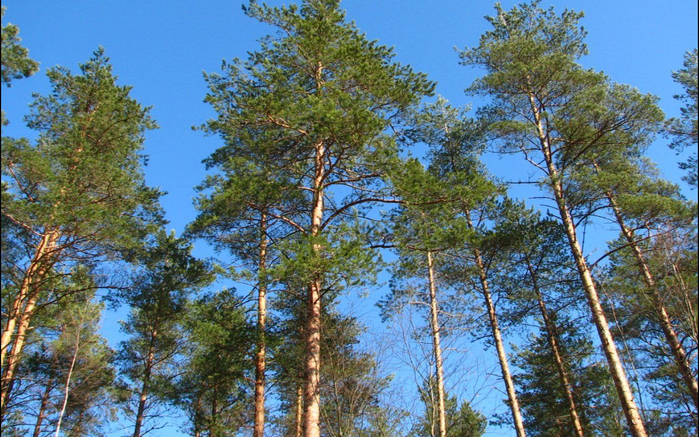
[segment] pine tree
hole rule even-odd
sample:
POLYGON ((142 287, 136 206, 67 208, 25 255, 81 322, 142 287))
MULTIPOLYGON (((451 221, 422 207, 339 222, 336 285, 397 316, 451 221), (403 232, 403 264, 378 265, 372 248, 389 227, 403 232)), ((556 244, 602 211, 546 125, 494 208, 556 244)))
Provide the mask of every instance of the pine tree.
MULTIPOLYGON (((38 71, 39 63, 28 57, 28 50, 20 44, 21 40, 18 36, 19 28, 15 25, 9 24, 2 26, 1 37, 1 81, 9 87, 12 80, 29 77, 38 71)), ((4 15, 6 9, 3 5, 0 17, 4 19, 4 15)), ((3 125, 5 125, 5 119, 3 115, 3 125)))
MULTIPOLYGON (((672 73, 673 80, 684 88, 684 94, 674 95, 676 99, 683 101, 685 105, 681 110, 681 117, 668 120, 666 124, 667 133, 674 138, 669 146, 679 153, 687 147, 696 147, 699 140, 699 132, 697 127, 699 90, 698 53, 696 48, 685 53, 684 68, 672 73)), ((688 171, 687 175, 682 178, 696 190, 698 182, 697 172, 698 168, 697 154, 696 149, 687 161, 679 164, 680 168, 688 171)))
POLYGON ((584 43, 585 31, 577 25, 582 14, 566 10, 559 16, 551 9, 544 11, 538 7, 538 0, 515 8, 507 12, 497 5, 497 16, 487 18, 494 29, 482 35, 479 46, 463 51, 461 55, 464 64, 484 67, 488 74, 472 83, 469 92, 491 96, 492 103, 482 111, 490 119, 492 132, 497 135, 502 150, 522 152, 527 160, 543 172, 544 185, 555 202, 587 299, 631 433, 636 437, 643 437, 647 434, 601 304, 596 286, 578 239, 576 224, 581 218, 573 207, 574 193, 568 190, 567 182, 573 166, 581 156, 601 155, 622 145, 616 141, 632 139, 635 144, 662 120, 662 114, 655 104, 656 98, 642 95, 629 87, 611 84, 603 75, 581 67, 576 61, 588 52, 584 43))
POLYGON ((195 436, 221 437, 235 434, 249 423, 248 361, 254 350, 254 327, 248 322, 242 301, 235 294, 235 290, 225 289, 218 292, 205 294, 190 303, 183 321, 188 346, 182 350, 183 360, 178 367, 178 375, 168 383, 163 384, 163 391, 174 405, 184 411, 188 419, 188 431, 195 436))
POLYGON ((130 337, 120 344, 118 358, 122 373, 128 380, 126 385, 133 394, 135 408, 127 408, 128 416, 134 423, 133 437, 139 437, 156 425, 147 423, 158 418, 157 406, 164 403, 163 396, 157 393, 157 386, 177 374, 174 370, 178 356, 186 346, 182 324, 190 296, 212 282, 213 275, 208 264, 191 256, 192 244, 162 230, 155 237, 153 242, 137 259, 140 269, 131 286, 118 292, 113 298, 131 309, 126 321, 122 322, 122 332, 130 337))
POLYGON ((40 132, 36 145, 30 145, 28 141, 3 139, 2 156, 2 171, 9 187, 3 194, 2 217, 25 231, 25 240, 15 240, 28 255, 15 265, 12 277, 18 280, 2 291, 10 291, 7 317, 3 320, 2 337, 2 408, 4 412, 14 375, 37 304, 56 270, 70 271, 70 266, 79 263, 89 265, 107 259, 117 259, 137 243, 148 231, 150 223, 159 221, 158 192, 145 186, 142 171, 143 157, 140 153, 146 130, 154 128, 155 124, 148 115, 148 110, 129 97, 130 87, 118 86, 104 51, 100 48, 91 60, 81 66, 81 75, 74 75, 60 66, 47 72, 53 88, 51 95, 36 97, 27 120, 28 126, 40 132))
MULTIPOLYGON (((303 281, 307 290, 306 347, 304 402, 304 432, 306 437, 320 437, 320 369, 322 362, 320 321, 323 295, 333 282, 328 273, 342 263, 354 262, 337 255, 360 256, 360 248, 346 236, 333 239, 332 233, 338 235, 344 228, 342 224, 369 205, 385 199, 381 178, 386 163, 394 160, 397 152, 394 141, 386 132, 391 123, 423 96, 432 92, 433 86, 424 76, 393 62, 391 50, 368 41, 352 24, 346 23, 337 0, 308 0, 301 5, 278 8, 262 6, 253 1, 245 10, 248 15, 276 27, 277 33, 262 40, 260 50, 250 54, 247 62, 224 63, 224 75, 208 75, 211 92, 208 99, 219 113, 219 118, 209 123, 209 128, 223 136, 227 145, 212 156, 220 163, 243 153, 270 157, 259 161, 277 163, 270 180, 290 182, 288 191, 292 197, 303 199, 302 208, 287 212, 282 205, 276 205, 267 213, 268 217, 282 220, 300 235, 285 261, 303 281)), ((347 266, 342 275, 352 284, 352 272, 347 266)))

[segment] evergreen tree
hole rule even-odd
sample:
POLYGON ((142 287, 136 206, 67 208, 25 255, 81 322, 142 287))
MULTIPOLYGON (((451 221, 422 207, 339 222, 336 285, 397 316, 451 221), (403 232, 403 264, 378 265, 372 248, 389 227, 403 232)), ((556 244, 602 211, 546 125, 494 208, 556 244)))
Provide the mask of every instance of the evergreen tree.
MULTIPOLYGON (((684 93, 673 96, 686 104, 681 110, 681 117, 668 120, 666 124, 667 133, 673 137, 670 147, 679 153, 687 147, 696 147, 698 143, 698 135, 697 120, 699 116, 698 107, 698 85, 699 81, 698 62, 698 53, 696 48, 685 53, 684 68, 672 73, 673 80, 684 88, 684 93)), ((687 175, 682 178, 696 190, 698 181, 697 176, 698 166, 696 149, 687 161, 679 164, 680 168, 688 171, 687 175)))
POLYGON ((168 398, 185 413, 188 419, 186 430, 195 436, 219 437, 235 435, 250 422, 248 361, 254 350, 254 327, 247 321, 243 302, 234 294, 234 290, 225 289, 219 292, 207 294, 196 299, 188 305, 184 320, 187 347, 182 350, 183 361, 178 368, 178 376, 163 386, 168 398))
POLYGON ((177 358, 186 344, 182 330, 182 322, 191 295, 211 283, 213 277, 210 265, 191 256, 192 244, 162 230, 155 235, 155 240, 138 259, 140 270, 130 287, 117 293, 114 297, 119 303, 126 304, 131 310, 127 320, 122 323, 122 331, 130 337, 120 344, 118 360, 132 398, 127 403, 128 418, 134 421, 133 437, 139 437, 154 427, 160 412, 157 407, 164 404, 163 395, 158 393, 158 386, 176 376, 177 358))
POLYGON ((582 68, 576 61, 588 51, 584 43, 585 31, 577 25, 582 14, 566 10, 559 16, 551 9, 545 11, 538 7, 539 2, 535 1, 506 11, 496 4, 497 16, 487 18, 494 29, 482 35, 479 46, 463 51, 461 55, 464 64, 484 67, 488 74, 472 83, 469 92, 490 96, 492 103, 482 111, 491 121, 491 128, 503 151, 521 151, 527 160, 544 173, 543 184, 555 202, 557 213, 565 229, 567 238, 610 369, 632 436, 643 437, 647 434, 601 304, 595 283, 579 242, 576 227, 579 221, 590 217, 577 215, 575 193, 568 189, 568 181, 574 165, 583 157, 600 156, 627 146, 643 144, 662 119, 662 114, 655 104, 657 98, 643 95, 630 87, 612 84, 601 74, 582 68))
MULTIPOLYGON (((445 435, 448 437, 480 437, 484 435, 487 425, 487 420, 483 415, 472 408, 469 402, 465 401, 459 405, 458 400, 455 396, 446 395, 445 400, 446 422, 447 426, 445 435)), ((420 390, 420 396, 425 406, 425 412, 418 423, 414 426, 411 432, 411 437, 433 437, 437 436, 435 424, 439 422, 434 418, 436 409, 434 403, 435 397, 435 382, 433 377, 429 377, 425 382, 423 386, 420 390)))
POLYGON ((371 257, 361 256, 360 246, 352 240, 352 232, 339 237, 348 218, 353 221, 362 208, 385 199, 381 178, 387 163, 395 159, 397 151, 394 141, 386 132, 404 111, 433 89, 433 84, 409 68, 393 62, 391 50, 369 41, 351 24, 345 22, 338 0, 308 0, 300 6, 276 8, 261 6, 253 1, 245 8, 247 15, 276 27, 277 33, 262 40, 260 50, 250 54, 247 62, 224 63, 223 75, 207 75, 211 91, 207 99, 218 112, 218 119, 209 123, 209 129, 222 135, 227 145, 213 155, 217 166, 243 152, 270 157, 261 161, 278 163, 269 178, 274 181, 289 181, 291 197, 303 199, 302 207, 289 213, 280 205, 275 205, 267 215, 282 220, 300 235, 284 260, 287 269, 295 271, 306 289, 307 315, 304 332, 306 349, 304 401, 304 432, 306 437, 320 437, 320 369, 322 364, 320 320, 323 296, 335 280, 327 275, 345 263, 341 277, 354 284, 356 273, 346 266, 358 263, 347 256, 370 262, 371 257))
MULTIPOLYGON (((579 418, 584 430, 584 435, 593 436, 615 436, 622 437, 626 435, 623 418, 618 412, 618 402, 614 394, 609 375, 604 366, 595 360, 594 348, 591 342, 572 321, 560 318, 553 314, 551 316, 557 328, 557 336, 561 353, 565 358, 566 370, 576 397, 579 418)), ((528 433, 533 436, 551 436, 574 435, 575 431, 570 420, 570 409, 566 400, 566 394, 558 376, 556 358, 550 346, 550 337, 544 324, 540 322, 538 331, 530 335, 527 342, 517 349, 513 363, 523 370, 515 377, 521 392, 521 401, 528 433)))
MULTIPOLYGON (((28 57, 28 50, 20 44, 21 40, 18 35, 19 29, 16 25, 8 24, 2 26, 1 35, 1 73, 0 77, 4 85, 10 86, 12 80, 28 77, 32 75, 38 71, 39 63, 28 57)), ((6 8, 2 5, 0 18, 4 18, 6 8)), ((3 125, 6 123, 3 115, 3 125)))
POLYGON ((143 157, 141 153, 144 131, 156 127, 145 109, 128 95, 131 88, 117 85, 104 51, 100 48, 91 60, 81 66, 82 75, 74 75, 61 66, 48 71, 53 90, 49 96, 37 96, 31 106, 32 112, 26 119, 29 127, 40 132, 35 146, 26 141, 3 138, 2 157, 2 173, 9 187, 3 194, 2 216, 23 230, 23 240, 12 240, 27 255, 13 265, 15 282, 7 286, 7 317, 3 319, 2 338, 2 412, 10 396, 11 386, 36 306, 54 275, 69 271, 77 263, 90 267, 101 261, 120 258, 148 232, 150 224, 159 220, 158 192, 145 186, 142 171, 143 157))

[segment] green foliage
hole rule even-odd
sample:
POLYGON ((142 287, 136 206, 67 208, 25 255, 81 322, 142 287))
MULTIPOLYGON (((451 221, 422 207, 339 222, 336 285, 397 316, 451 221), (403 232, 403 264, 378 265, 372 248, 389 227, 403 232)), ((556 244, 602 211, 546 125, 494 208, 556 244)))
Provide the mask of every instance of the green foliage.
MULTIPOLYGON (((473 409, 468 401, 463 401, 460 405, 456 396, 450 395, 445 396, 445 406, 447 430, 446 437, 481 437, 485 434, 487 423, 485 416, 476 410, 473 409)), ((437 407, 436 384, 435 378, 431 377, 426 380, 420 390, 420 397, 425 407, 425 413, 413 427, 410 437, 433 437, 437 435, 438 423, 436 412, 437 407)))
POLYGON ((186 346, 186 342, 182 324, 188 309, 190 297, 212 282, 214 278, 208 263, 195 258, 190 254, 193 248, 190 242, 160 230, 155 236, 151 244, 138 255, 139 268, 129 288, 120 290, 109 298, 128 306, 131 311, 126 321, 122 322, 122 331, 130 338, 120 343, 118 358, 122 376, 122 388, 131 392, 130 400, 125 405, 128 418, 137 420, 136 415, 143 414, 145 430, 154 427, 166 399, 163 392, 173 378, 178 375, 178 356, 186 346), (138 403, 146 395, 145 410, 139 411, 138 403))
POLYGON ((2 208, 3 215, 20 226, 40 235, 49 231, 56 231, 62 240, 58 247, 73 248, 102 254, 132 248, 144 236, 150 223, 161 221, 158 201, 159 192, 145 186, 142 169, 144 158, 141 154, 145 131, 157 127, 144 108, 129 96, 130 87, 118 86, 104 51, 100 48, 91 60, 81 66, 82 75, 75 76, 61 66, 47 71, 53 90, 49 96, 36 95, 31 107, 31 113, 26 119, 29 127, 40 132, 35 146, 24 140, 3 139, 2 158, 2 173, 8 186, 6 198, 2 208))
MULTIPOLYGON (((560 347, 568 375, 573 386, 573 394, 586 435, 613 436, 625 436, 623 421, 610 378, 605 366, 594 359, 594 349, 590 340, 575 326, 575 322, 552 314, 552 318, 557 328, 560 347)), ((574 435, 569 409, 562 386, 558 378, 558 373, 545 329, 541 324, 538 332, 530 335, 526 344, 517 349, 513 361, 522 371, 515 376, 519 391, 519 398, 528 435, 537 436, 545 436, 574 435)))
MULTIPOLYGON (((24 47, 20 45, 21 39, 18 37, 19 29, 16 25, 9 24, 2 26, 1 39, 1 75, 2 83, 10 87, 12 79, 18 79, 28 77, 37 72, 39 68, 39 64, 28 57, 28 50, 24 47)), ((2 18, 4 18, 6 8, 2 6, 2 18)), ((3 125, 5 124, 3 116, 3 125)))
MULTIPOLYGON (((697 49, 685 53, 684 68, 672 73, 673 80, 684 88, 684 93, 673 96, 686 105, 680 109, 681 117, 668 120, 666 124, 667 133, 674 138, 669 146, 679 152, 689 147, 698 145, 698 136, 697 119, 699 115, 698 110, 698 86, 699 78, 697 49)), ((684 162, 679 164, 680 168, 689 171, 683 179, 693 187, 697 188, 697 156, 696 151, 684 162)))
POLYGON ((189 421, 186 428, 195 434, 204 432, 211 437, 221 437, 234 434, 246 424, 246 413, 250 397, 246 376, 254 349, 255 329, 247 320, 242 301, 236 297, 233 290, 225 289, 217 293, 208 294, 194 300, 188 307, 183 321, 187 339, 186 347, 181 350, 185 360, 178 366, 177 378, 173 379, 167 387, 167 395, 172 402, 185 412, 189 421))
MULTIPOLYGON (((66 410, 62 420, 61 429, 68 436, 101 436, 105 430, 106 418, 115 419, 114 394, 115 370, 113 366, 114 351, 109 348, 106 340, 98 332, 101 313, 104 305, 93 302, 96 295, 92 292, 73 294, 43 309, 38 316, 41 320, 32 336, 37 341, 31 343, 25 360, 20 365, 16 389, 10 408, 13 414, 23 414, 25 427, 37 427, 44 432, 53 431, 64 400, 67 380, 70 374, 66 410), (39 414, 45 415, 41 423, 37 423, 39 414), (75 355, 75 365, 70 368, 75 355)), ((77 288, 75 284, 66 287, 77 288)))

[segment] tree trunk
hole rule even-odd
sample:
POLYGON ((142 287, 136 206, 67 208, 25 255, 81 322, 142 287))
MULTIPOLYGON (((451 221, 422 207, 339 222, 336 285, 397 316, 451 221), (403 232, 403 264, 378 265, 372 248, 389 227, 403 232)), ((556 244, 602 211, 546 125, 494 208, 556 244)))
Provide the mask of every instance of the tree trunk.
POLYGON ((446 425, 445 396, 443 370, 442 351, 440 339, 440 327, 438 319, 438 305, 436 293, 436 285, 434 275, 434 269, 432 253, 427 251, 429 281, 430 318, 430 322, 431 326, 436 367, 438 406, 439 437, 446 437, 446 425))
POLYGON ((536 274, 533 269, 531 263, 527 259, 527 267, 533 282, 533 286, 547 334, 548 339, 551 349, 554 354, 554 358, 560 381, 564 391, 568 404, 572 423, 577 437, 584 437, 584 432, 577 409, 574 396, 574 389, 568 377, 563 360, 559 345, 560 343, 557 330, 554 321, 551 320, 540 290, 538 284, 536 274))
MULTIPOLYGON (((304 405, 305 409, 304 420, 304 437, 320 437, 320 392, 319 394, 321 347, 320 340, 322 272, 318 271, 314 273, 308 288, 307 305, 306 348, 304 405)), ((325 144, 321 141, 316 144, 313 206, 311 218, 311 236, 316 238, 319 234, 323 215, 324 201, 323 184, 326 176, 324 164, 325 154, 325 144)), ((313 250, 317 257, 321 257, 322 247, 314 241, 313 250)))
MULTIPOLYGON (((503 379, 505 384, 510 407, 512 414, 517 437, 527 437, 524 426, 513 380, 510 372, 506 353, 502 339, 494 305, 490 291, 483 261, 479 250, 474 248, 474 255, 484 298, 489 318, 490 325, 495 344, 503 379)), ((470 217, 470 213, 466 212, 467 221, 470 228, 474 228, 470 217)))
POLYGON ((148 392, 153 368, 153 364, 155 360, 155 342, 157 335, 157 331, 153 331, 151 337, 148 354, 146 359, 141 391, 139 397, 139 402, 135 422, 133 437, 140 437, 144 419, 146 406, 148 398, 148 392))
POLYGON ((46 416, 46 411, 48 403, 50 397, 50 393, 53 387, 53 378, 49 378, 44 392, 41 399, 41 403, 34 429, 33 437, 40 437, 42 424, 46 416))
POLYGON ((80 330, 83 326, 79 326, 73 356, 71 362, 66 380, 64 393, 64 397, 61 411, 60 411, 56 427, 55 437, 59 436, 61 424, 66 410, 69 397, 70 383, 79 351, 80 345, 81 334, 80 330))
POLYGON ((567 205, 560 175, 555 165, 547 135, 544 130, 540 115, 534 97, 531 93, 529 96, 531 108, 535 120, 541 147, 548 173, 549 183, 554 195, 562 222, 564 226, 572 254, 575 260, 577 269, 583 285, 588 302, 609 367, 630 431, 634 437, 648 437, 622 364, 615 344, 590 271, 578 241, 575 224, 567 205))
POLYGON ((300 382, 297 389, 296 415, 296 419, 295 423, 296 427, 296 437, 303 437, 303 416, 304 404, 303 406, 304 398, 304 393, 303 386, 300 382))
POLYGON ((0 417, 4 418, 7 404, 10 398, 15 370, 20 358, 26 339, 26 334, 40 295, 40 285, 53 262, 53 253, 58 237, 57 231, 48 231, 43 236, 35 250, 34 256, 23 279, 17 296, 13 301, 1 338, 0 353, 0 365, 2 369, 2 376, 0 392, 0 417))
POLYGON ((610 192, 606 192, 607 196, 623 235, 630 247, 637 262, 639 270, 648 289, 650 297, 660 325, 667 342, 671 349, 672 355, 679 370, 683 380, 694 402, 695 407, 699 410, 699 388, 696 380, 693 375, 687 355, 680 342, 664 304, 658 288, 657 283, 643 255, 643 252, 636 241, 634 232, 626 226, 623 216, 617 204, 614 195, 610 192))
POLYGON ((259 245, 258 284, 258 349, 255 362, 255 401, 253 437, 263 437, 265 425, 265 378, 266 356, 266 344, 265 340, 267 303, 266 298, 267 291, 266 272, 267 241, 266 230, 267 224, 266 214, 262 214, 260 225, 260 241, 259 245))

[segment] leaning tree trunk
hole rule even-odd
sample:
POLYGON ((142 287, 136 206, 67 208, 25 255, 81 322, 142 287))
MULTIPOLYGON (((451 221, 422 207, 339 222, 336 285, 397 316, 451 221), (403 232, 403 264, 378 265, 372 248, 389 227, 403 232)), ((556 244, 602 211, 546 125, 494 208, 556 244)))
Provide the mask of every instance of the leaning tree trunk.
POLYGON ((531 108, 535 121, 540 144, 548 174, 549 184, 553 192, 559 213, 565 229, 571 252, 574 258, 579 275, 581 279, 592 315, 609 367, 630 431, 634 437, 648 437, 638 408, 635 402, 632 391, 622 364, 602 306, 590 271, 577 238, 576 227, 572 216, 568 208, 560 174, 556 167, 547 134, 544 129, 540 112, 537 108, 534 96, 530 92, 529 97, 531 108))
POLYGON ((34 428, 33 437, 40 437, 43 421, 46 417, 46 412, 48 405, 49 400, 54 381, 53 378, 49 378, 44 392, 42 396, 41 401, 40 408, 37 416, 37 420, 34 428))
POLYGON ((260 235, 258 269, 258 348, 255 361, 255 394, 254 401, 255 405, 254 414, 254 418, 253 437, 263 437, 265 425, 265 378, 266 356, 266 340, 265 342, 267 303, 266 296, 267 292, 266 271, 267 243, 267 221, 266 214, 262 214, 260 222, 260 235))
POLYGON ((77 359, 79 353, 81 334, 79 329, 78 331, 74 351, 66 380, 64 392, 64 396, 61 411, 60 411, 56 427, 55 437, 59 436, 61 424, 66 410, 69 397, 70 389, 70 384, 77 359))
POLYGON ((656 279, 652 273, 636 240, 634 232, 626 226, 623 216, 612 193, 607 191, 607 196, 621 230, 637 262, 640 273, 646 285, 661 328, 683 380, 693 400, 695 407, 699 411, 699 388, 696 380, 693 375, 690 363, 687 355, 672 324, 670 317, 663 302, 656 279))
POLYGON ((2 334, 0 342, 0 367, 2 367, 2 373, 0 385, 0 417, 4 418, 8 401, 11 395, 14 376, 26 339, 26 335, 39 298, 42 283, 55 260, 54 253, 58 239, 58 233, 54 231, 47 231, 42 237, 34 252, 34 256, 25 274, 16 297, 12 302, 2 334))
POLYGON ((536 275, 530 262, 527 259, 527 267, 533 282, 533 288, 536 295, 539 307, 547 334, 549 344, 554 355, 554 358, 560 381, 566 397, 571 417, 572 424, 575 430, 576 437, 584 437, 584 433, 574 396, 574 388, 571 383, 564 365, 563 358, 560 349, 560 342, 557 331, 557 328, 554 322, 550 317, 540 289, 536 275))
POLYGON ((437 384, 438 406, 439 437, 446 437, 446 423, 445 400, 442 352, 440 336, 440 327, 438 317, 438 305, 436 293, 436 285, 434 275, 434 268, 432 254, 428 249, 427 254, 428 265, 429 287, 430 320, 436 369, 437 384))
MULTIPOLYGON (((473 250, 482 290, 488 314, 491 330, 495 344, 503 379, 504 381, 516 432, 518 437, 526 437, 526 434, 517 397, 513 379, 510 372, 506 353, 500 330, 494 305, 488 283, 484 265, 480 251, 477 249, 473 250)), ((466 212, 469 227, 473 229, 473 224, 470 217, 470 213, 466 212)))

